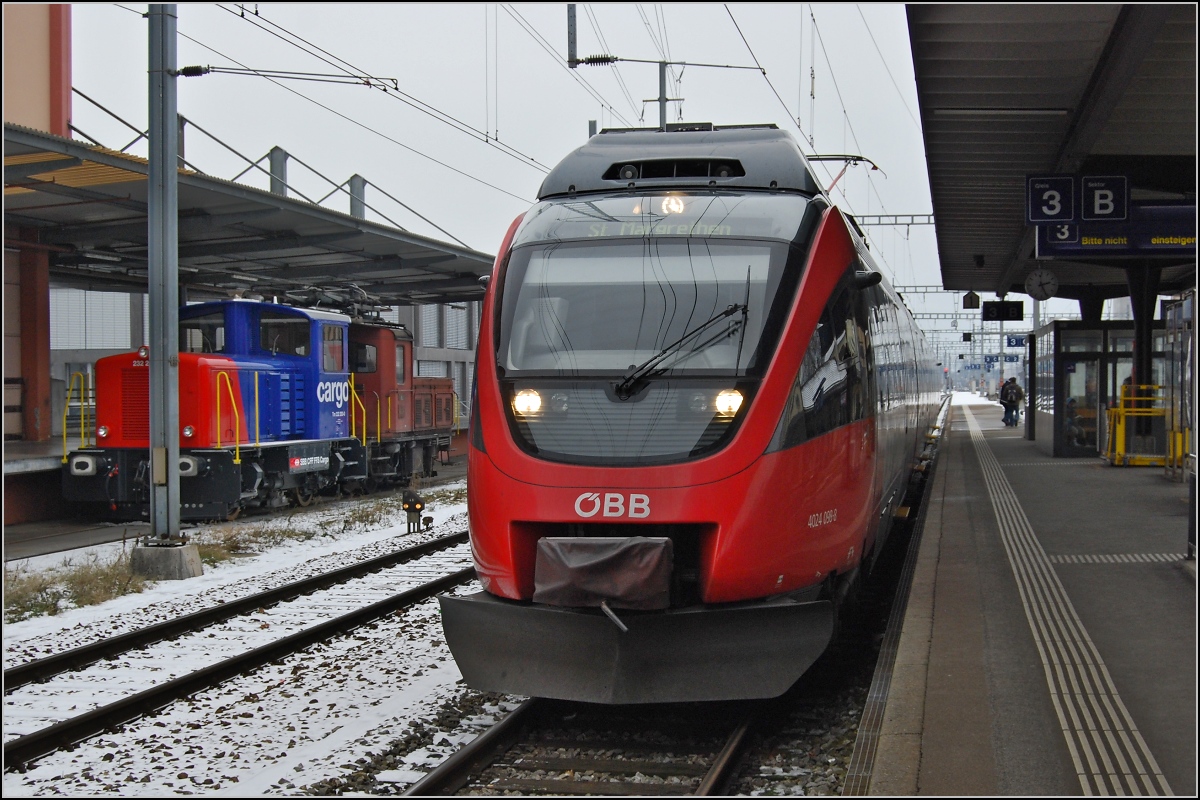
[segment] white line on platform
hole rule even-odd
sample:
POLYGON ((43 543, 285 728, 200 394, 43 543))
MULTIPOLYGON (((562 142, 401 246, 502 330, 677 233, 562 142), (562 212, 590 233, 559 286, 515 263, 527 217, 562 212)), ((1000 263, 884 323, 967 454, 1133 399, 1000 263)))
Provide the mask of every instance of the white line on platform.
POLYGON ((1174 794, 1125 706, 1098 651, 1079 618, 1017 498, 969 407, 964 409, 975 449, 982 467, 1003 544, 1015 578, 1032 636, 1041 656, 1050 696, 1085 795, 1134 794, 1174 794))

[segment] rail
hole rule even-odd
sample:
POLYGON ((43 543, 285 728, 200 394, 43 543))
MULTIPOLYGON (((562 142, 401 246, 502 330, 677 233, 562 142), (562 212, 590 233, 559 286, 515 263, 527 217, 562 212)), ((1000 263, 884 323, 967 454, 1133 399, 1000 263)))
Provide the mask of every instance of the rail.
POLYGON ((236 398, 233 392, 231 379, 226 371, 217 372, 216 393, 217 437, 217 448, 222 446, 221 437, 222 426, 221 409, 221 379, 225 378, 225 385, 230 398, 235 423, 234 434, 235 455, 234 464, 240 464, 240 442, 241 434, 240 413, 238 412, 236 398))
POLYGON ((68 460, 67 433, 67 419, 71 405, 71 400, 75 385, 75 378, 79 377, 80 395, 80 412, 81 416, 80 439, 80 449, 86 447, 86 440, 88 436, 87 398, 89 391, 83 372, 75 372, 71 374, 64 407, 62 428, 63 432, 63 452, 62 463, 66 464, 68 460))
POLYGON ((1108 435, 1104 458, 1113 466, 1167 466, 1167 452, 1153 452, 1159 450, 1154 435, 1140 430, 1135 434, 1131 421, 1148 420, 1143 425, 1153 428, 1153 419, 1166 419, 1167 410, 1164 405, 1163 385, 1122 385, 1118 403, 1107 410, 1108 435))

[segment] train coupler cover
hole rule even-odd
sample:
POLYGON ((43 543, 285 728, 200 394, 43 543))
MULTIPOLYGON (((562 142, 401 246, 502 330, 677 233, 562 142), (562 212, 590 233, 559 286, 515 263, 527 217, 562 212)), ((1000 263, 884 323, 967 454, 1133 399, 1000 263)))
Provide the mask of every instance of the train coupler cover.
POLYGON ((555 606, 578 607, 599 607, 605 602, 612 608, 643 610, 663 610, 669 607, 673 558, 672 542, 668 537, 543 537, 538 542, 535 566, 534 602, 555 606))
POLYGON ((463 596, 439 595, 445 638, 467 684, 478 690, 606 704, 625 704, 774 698, 784 693, 826 649, 833 633, 835 612, 830 600, 800 602, 784 597, 716 606, 696 606, 652 612, 625 611, 620 617, 627 631, 621 630, 598 609, 560 607, 503 599, 481 592, 463 596))

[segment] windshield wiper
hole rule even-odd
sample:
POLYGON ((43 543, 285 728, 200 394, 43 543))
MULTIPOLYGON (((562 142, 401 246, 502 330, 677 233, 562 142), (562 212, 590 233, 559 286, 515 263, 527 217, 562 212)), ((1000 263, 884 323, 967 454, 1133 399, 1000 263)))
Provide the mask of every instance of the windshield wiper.
POLYGON ((705 347, 730 335, 739 327, 744 327, 747 306, 742 304, 733 304, 686 333, 676 341, 666 346, 659 352, 639 365, 631 366, 614 388, 615 392, 622 400, 627 399, 633 394, 633 389, 640 380, 657 369, 660 363, 689 341, 695 338, 718 322, 739 312, 743 313, 743 319, 736 322, 734 327, 706 341, 701 347, 705 347))

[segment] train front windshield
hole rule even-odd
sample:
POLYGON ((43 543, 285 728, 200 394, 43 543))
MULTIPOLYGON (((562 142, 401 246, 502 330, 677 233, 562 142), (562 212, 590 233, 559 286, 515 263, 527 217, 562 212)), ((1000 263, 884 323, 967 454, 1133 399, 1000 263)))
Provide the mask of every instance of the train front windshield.
POLYGON ((660 463, 686 458, 717 447, 731 429, 741 402, 752 394, 759 374, 767 365, 797 285, 806 243, 796 241, 809 201, 798 195, 714 194, 665 195, 544 203, 534 209, 518 232, 504 280, 497 358, 509 395, 536 393, 538 409, 520 401, 509 411, 526 448, 547 458, 582 463, 660 463))

